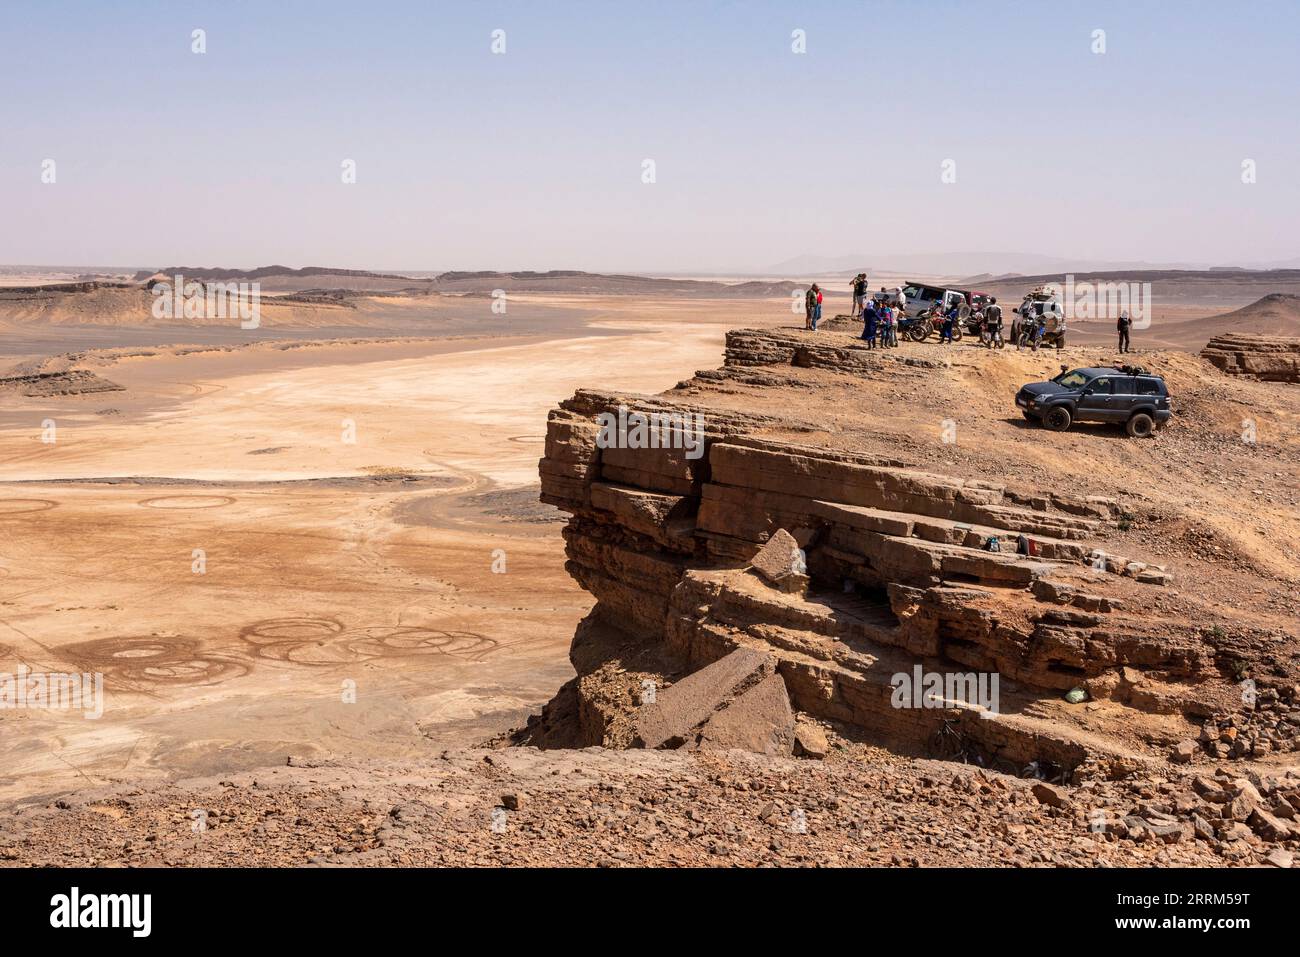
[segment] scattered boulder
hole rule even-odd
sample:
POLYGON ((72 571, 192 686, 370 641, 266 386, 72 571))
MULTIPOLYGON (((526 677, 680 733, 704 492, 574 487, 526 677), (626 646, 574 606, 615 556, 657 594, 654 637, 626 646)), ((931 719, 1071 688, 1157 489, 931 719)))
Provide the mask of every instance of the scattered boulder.
POLYGON ((1196 837, 1208 842, 1212 842, 1216 840, 1216 836, 1213 828, 1209 822, 1199 814, 1192 814, 1192 825, 1196 837))
POLYGON ((1265 857, 1266 862, 1275 867, 1287 869, 1291 867, 1293 863, 1293 855, 1290 851, 1280 848, 1273 848, 1265 857))
POLYGON ((1293 833, 1290 826, 1278 818, 1261 808, 1255 808, 1251 813, 1248 819, 1248 823, 1255 833, 1269 841, 1281 841, 1289 839, 1293 833))
POLYGON ((1062 788, 1041 781, 1035 783, 1032 788, 1032 792, 1039 802, 1048 806, 1060 808, 1069 804, 1069 798, 1067 794, 1062 788))
POLYGON ((796 724, 794 735, 794 752, 796 756, 820 760, 826 757, 829 751, 829 743, 826 734, 822 728, 814 723, 807 721, 801 721, 796 724))
POLYGON ((1196 743, 1189 739, 1179 742, 1171 754, 1171 760, 1177 763, 1191 763, 1198 749, 1196 743))

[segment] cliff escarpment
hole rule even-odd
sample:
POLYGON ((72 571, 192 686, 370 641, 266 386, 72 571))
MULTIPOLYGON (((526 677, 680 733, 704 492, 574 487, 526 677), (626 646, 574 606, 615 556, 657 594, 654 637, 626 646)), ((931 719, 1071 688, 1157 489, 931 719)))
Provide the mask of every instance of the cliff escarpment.
MULTIPOLYGON (((1264 759, 1294 749, 1295 636, 1266 615, 1241 613, 1219 588, 1195 589, 1206 561, 1171 536, 1194 512, 1159 459, 1185 442, 1209 441, 1176 425, 1144 444, 1098 428, 1062 436, 1033 429, 1013 411, 1014 383, 1057 357, 934 347, 878 352, 843 334, 739 329, 727 335, 725 363, 655 397, 583 389, 551 413, 541 471, 542 499, 566 512, 566 569, 597 601, 574 640, 571 657, 578 675, 516 739, 541 746, 741 747, 771 753, 815 753, 818 728, 908 754, 942 757, 1063 780, 1122 775, 1170 761, 1264 759), (653 441, 606 426, 639 417, 658 423, 699 423, 698 441, 653 441), (776 575, 763 549, 791 567, 776 575)), ((1184 357, 1187 377, 1216 375, 1199 360, 1184 357)))

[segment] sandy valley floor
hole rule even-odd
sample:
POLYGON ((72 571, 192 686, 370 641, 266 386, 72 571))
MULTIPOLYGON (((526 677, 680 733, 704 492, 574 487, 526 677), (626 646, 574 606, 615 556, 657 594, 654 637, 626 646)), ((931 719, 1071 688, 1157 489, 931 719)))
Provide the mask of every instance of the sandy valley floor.
POLYGON ((770 319, 755 315, 754 303, 676 303, 652 310, 596 303, 589 331, 568 336, 323 344, 285 351, 268 345, 80 361, 126 391, 35 399, 7 395, 0 416, 0 671, 103 672, 106 684, 104 717, 26 709, 0 711, 0 801, 42 798, 81 785, 230 772, 279 763, 292 756, 406 757, 479 741, 536 709, 570 674, 567 647, 591 600, 564 574, 559 514, 536 503, 536 474, 547 410, 579 386, 597 383, 653 393, 718 362, 726 327, 787 321, 787 310, 765 303, 770 319))

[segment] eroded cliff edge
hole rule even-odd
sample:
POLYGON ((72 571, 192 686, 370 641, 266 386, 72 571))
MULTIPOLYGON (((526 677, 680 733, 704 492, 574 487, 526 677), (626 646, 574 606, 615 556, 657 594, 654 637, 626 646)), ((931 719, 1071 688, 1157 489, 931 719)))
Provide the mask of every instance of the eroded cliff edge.
MULTIPOLYGON (((1261 384, 1235 382, 1194 356, 1165 356, 1166 374, 1182 401, 1176 423, 1146 443, 1094 428, 1063 437, 1033 430, 1009 406, 1015 380, 1036 367, 1053 374, 1057 356, 954 350, 868 351, 847 334, 739 329, 728 334, 724 367, 705 371, 656 397, 581 390, 549 415, 541 498, 567 512, 566 569, 597 601, 573 640, 571 658, 578 674, 515 740, 537 746, 739 746, 781 753, 791 742, 734 728, 740 718, 782 723, 779 703, 766 708, 752 689, 778 674, 794 711, 837 735, 916 756, 939 757, 1062 782, 1128 777, 1179 764, 1290 769, 1300 717, 1296 694, 1295 553, 1258 553, 1256 534, 1286 538, 1290 525, 1246 532, 1228 504, 1185 500, 1203 463, 1246 458, 1261 488, 1243 515, 1276 497, 1293 506, 1294 416, 1273 446, 1232 445, 1205 428, 1206 391, 1246 406, 1259 403, 1261 384), (679 448, 600 447, 598 422, 620 411, 701 417, 705 441, 698 459, 679 448), (1001 695, 994 715, 956 700, 898 707, 895 675, 997 674, 1001 695), (767 665, 693 682, 687 731, 650 741, 646 723, 664 719, 654 699, 740 650, 757 652, 767 665), (784 529, 806 554, 808 589, 786 591, 750 567, 758 550, 784 529), (742 712, 715 735, 708 721, 724 709, 742 712)), ((1075 365, 1103 364, 1100 357, 1071 355, 1075 365)))

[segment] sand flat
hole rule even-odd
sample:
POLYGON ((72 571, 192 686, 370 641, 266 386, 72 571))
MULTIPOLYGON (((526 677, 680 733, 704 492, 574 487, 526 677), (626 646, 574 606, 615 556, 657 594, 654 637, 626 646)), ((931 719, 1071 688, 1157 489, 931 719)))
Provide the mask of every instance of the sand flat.
POLYGON ((0 670, 104 673, 106 710, 97 721, 74 712, 0 711, 0 800, 35 799, 88 783, 174 778, 283 764, 288 756, 415 757, 483 739, 521 720, 572 674, 567 645, 592 601, 564 573, 557 512, 536 503, 536 473, 548 408, 592 380, 632 391, 656 392, 719 360, 724 331, 744 305, 705 311, 679 303, 648 318, 630 302, 591 310, 600 327, 585 335, 331 344, 83 358, 84 366, 125 387, 123 392, 14 400, 0 420, 0 670), (55 419, 56 442, 41 443, 41 421, 55 419), (356 443, 344 442, 344 419, 355 422, 356 443))

